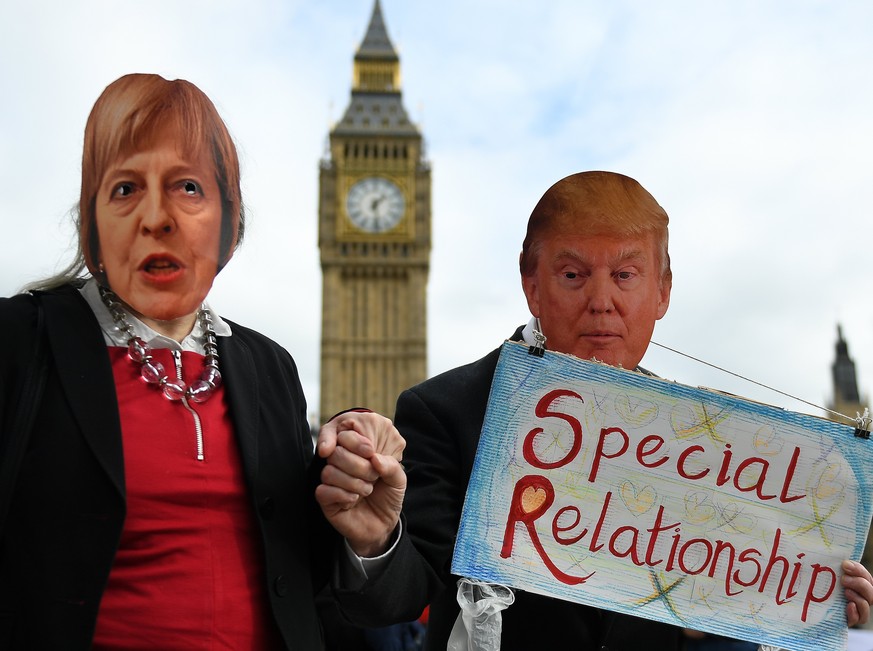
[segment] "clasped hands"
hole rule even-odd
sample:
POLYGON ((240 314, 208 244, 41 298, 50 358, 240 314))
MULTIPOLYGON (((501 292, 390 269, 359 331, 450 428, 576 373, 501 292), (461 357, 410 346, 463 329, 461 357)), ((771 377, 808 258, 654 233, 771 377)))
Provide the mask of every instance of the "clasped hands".
POLYGON ((341 414, 328 421, 320 430, 315 452, 327 462, 321 473, 322 483, 316 488, 315 497, 325 516, 334 528, 345 537, 353 551, 360 557, 375 557, 387 551, 399 520, 406 487, 406 477, 401 462, 405 441, 389 419, 372 412, 349 411, 341 414))

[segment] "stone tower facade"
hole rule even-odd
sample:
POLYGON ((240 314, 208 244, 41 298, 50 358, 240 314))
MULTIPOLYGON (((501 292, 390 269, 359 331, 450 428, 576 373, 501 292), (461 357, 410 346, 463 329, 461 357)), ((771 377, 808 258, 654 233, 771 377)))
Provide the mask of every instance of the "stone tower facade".
POLYGON ((319 243, 323 283, 320 404, 322 422, 340 410, 363 405, 388 416, 393 415, 397 395, 404 389, 426 378, 426 304, 431 242, 431 168, 425 156, 422 133, 409 119, 402 101, 399 57, 388 35, 379 0, 375 1, 365 37, 355 53, 351 99, 342 118, 329 132, 329 151, 320 164, 319 243))

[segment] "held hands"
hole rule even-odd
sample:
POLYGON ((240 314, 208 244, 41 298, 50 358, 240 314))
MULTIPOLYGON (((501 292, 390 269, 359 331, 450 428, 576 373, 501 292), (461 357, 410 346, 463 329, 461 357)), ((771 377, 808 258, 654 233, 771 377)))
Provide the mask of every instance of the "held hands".
POLYGON ((335 417, 320 429, 316 450, 319 456, 328 461, 321 475, 322 482, 316 489, 316 498, 325 516, 335 529, 346 538, 353 551, 361 557, 378 556, 389 548, 391 537, 398 523, 406 486, 406 476, 400 463, 405 442, 389 419, 371 412, 346 412, 335 417))

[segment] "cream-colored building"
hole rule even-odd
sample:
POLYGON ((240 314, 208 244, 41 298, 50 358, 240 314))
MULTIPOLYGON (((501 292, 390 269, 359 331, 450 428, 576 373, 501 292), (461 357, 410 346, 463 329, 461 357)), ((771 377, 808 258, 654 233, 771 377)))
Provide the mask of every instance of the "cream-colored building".
POLYGON ((329 132, 329 152, 320 165, 319 242, 323 282, 320 411, 322 421, 343 409, 361 405, 391 416, 400 391, 426 379, 426 298, 431 242, 431 170, 425 155, 422 133, 409 119, 402 101, 399 57, 388 35, 380 5, 376 0, 364 39, 355 53, 350 103, 341 119, 329 132))

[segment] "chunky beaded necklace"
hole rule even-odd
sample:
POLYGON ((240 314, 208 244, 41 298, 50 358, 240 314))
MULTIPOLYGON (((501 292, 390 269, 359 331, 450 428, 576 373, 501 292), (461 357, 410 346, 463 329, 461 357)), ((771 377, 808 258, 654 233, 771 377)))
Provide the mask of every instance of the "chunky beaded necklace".
POLYGON ((219 370, 217 340, 209 311, 201 308, 197 314, 205 333, 204 347, 205 351, 204 369, 199 379, 189 387, 180 379, 171 379, 160 362, 152 360, 150 346, 142 339, 134 334, 133 329, 126 317, 126 313, 119 300, 111 290, 100 286, 99 290, 101 298, 109 311, 119 330, 128 336, 127 346, 129 359, 141 365, 141 377, 148 384, 160 388, 167 399, 173 401, 185 399, 198 403, 206 402, 221 384, 221 374, 219 370))

